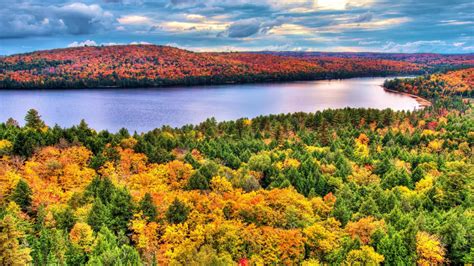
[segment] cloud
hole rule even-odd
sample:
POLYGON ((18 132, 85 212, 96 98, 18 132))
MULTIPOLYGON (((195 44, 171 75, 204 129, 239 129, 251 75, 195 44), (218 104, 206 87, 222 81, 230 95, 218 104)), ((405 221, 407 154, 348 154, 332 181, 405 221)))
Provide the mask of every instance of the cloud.
POLYGON ((46 7, 26 5, 13 6, 12 9, 3 9, 0 13, 0 38, 19 38, 31 36, 44 36, 62 34, 68 34, 77 35, 93 33, 110 27, 113 23, 113 15, 109 12, 104 10, 97 4, 88 5, 81 3, 71 3, 63 6, 46 6, 46 7))
POLYGON ((93 46, 98 46, 98 45, 95 41, 89 40, 85 40, 87 41, 80 42, 74 41, 74 42, 69 44, 67 47, 76 47, 93 46))
POLYGON ((358 23, 366 22, 370 22, 372 20, 373 16, 374 15, 370 12, 369 12, 362 14, 358 16, 357 17, 353 22, 358 23))
POLYGON ((468 21, 452 20, 443 20, 441 21, 440 21, 439 25, 453 26, 466 25, 474 24, 474 21, 468 21))
POLYGON ((260 31, 260 22, 256 19, 246 19, 248 20, 237 21, 230 25, 227 31, 228 31, 228 37, 233 38, 239 38, 248 37, 257 33, 260 31))
POLYGON ((434 40, 430 41, 423 41, 407 42, 402 44, 393 42, 388 42, 381 48, 384 52, 407 53, 414 53, 422 51, 425 52, 436 52, 439 48, 447 45, 448 44, 444 41, 438 40, 434 40))
POLYGON ((194 4, 199 1, 197 0, 170 0, 169 3, 170 6, 177 6, 179 7, 195 5, 194 4))
POLYGON ((138 41, 140 42, 133 41, 135 42, 131 42, 130 45, 150 45, 153 43, 142 41, 138 41))
POLYGON ((205 21, 193 22, 171 21, 163 22, 157 25, 152 26, 149 31, 157 31, 162 30, 172 32, 198 31, 221 31, 225 30, 228 25, 227 23, 217 21, 207 20, 203 20, 205 21))
POLYGON ((78 44, 86 40, 97 40, 99 45, 131 43, 134 39, 157 43, 176 43, 190 48, 211 49, 241 48, 247 50, 259 50, 263 47, 279 47, 289 45, 288 50, 295 48, 316 50, 347 49, 354 50, 358 46, 371 51, 416 51, 461 52, 471 51, 474 44, 472 11, 474 4, 473 0, 429 1, 400 0, 396 1, 376 0, 174 0, 24 0, 0 0, 2 7, 0 11, 0 45, 1 53, 15 53, 41 49, 56 48, 66 45, 74 40, 78 40, 78 44), (438 40, 445 43, 431 43, 431 40, 438 40))
MULTIPOLYGON (((310 39, 316 39, 313 37, 308 37, 313 35, 314 34, 316 30, 312 28, 311 28, 301 25, 289 23, 284 23, 286 24, 283 24, 279 27, 274 28, 269 31, 272 34, 278 36, 291 36, 296 35, 305 36, 305 38, 310 39)), ((319 38, 315 38, 318 39, 319 41, 319 38)))
POLYGON ((224 35, 231 38, 243 38, 251 36, 260 33, 264 34, 267 33, 274 28, 282 25, 285 21, 284 17, 280 17, 274 20, 264 21, 263 22, 256 18, 242 20, 232 23, 227 29, 224 35))
POLYGON ((141 5, 145 2, 142 0, 104 0, 105 3, 115 3, 127 5, 141 5))
POLYGON ((128 16, 123 16, 117 19, 117 20, 120 24, 129 25, 148 25, 153 23, 151 19, 145 16, 137 15, 126 15, 128 16))
MULTIPOLYGON (((98 43, 92 40, 87 40, 83 41, 80 42, 76 41, 74 41, 66 46, 71 48, 74 47, 95 46, 109 46, 124 45, 128 45, 125 43, 120 43, 112 42, 102 43, 98 44, 98 43)), ((149 45, 153 43, 142 41, 134 41, 127 44, 134 45, 149 45)))
MULTIPOLYGON (((411 19, 407 17, 400 17, 398 18, 376 19, 369 18, 371 19, 368 21, 362 21, 356 22, 353 20, 345 20, 347 21, 342 20, 338 22, 331 24, 327 26, 318 27, 318 32, 335 33, 343 33, 348 32, 351 30, 363 30, 367 31, 374 30, 380 30, 389 29, 411 21, 411 19)), ((367 20, 367 18, 364 19, 367 20)))
POLYGON ((361 45, 370 45, 379 44, 382 42, 378 41, 359 41, 358 44, 361 45))

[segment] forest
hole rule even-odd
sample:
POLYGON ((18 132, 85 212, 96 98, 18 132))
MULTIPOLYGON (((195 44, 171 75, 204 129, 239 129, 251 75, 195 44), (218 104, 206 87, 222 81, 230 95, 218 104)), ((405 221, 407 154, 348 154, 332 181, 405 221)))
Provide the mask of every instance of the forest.
POLYGON ((474 66, 474 55, 404 54, 342 53, 272 53, 266 52, 256 53, 230 52, 226 53, 194 52, 167 46, 147 45, 120 45, 118 46, 93 46, 50 50, 0 57, 0 89, 25 89, 119 87, 145 87, 239 83, 300 80, 333 79, 370 76, 417 75, 436 72, 442 70, 474 66))
POLYGON ((397 79, 384 84, 389 89, 420 95, 431 101, 433 105, 417 111, 400 111, 350 108, 315 112, 273 115, 219 122, 211 118, 200 124, 174 128, 165 126, 143 134, 131 133, 124 129, 116 133, 91 129, 85 121, 71 128, 45 125, 37 111, 32 109, 26 114, 24 127, 12 118, 0 125, 0 265, 321 265, 407 265, 474 264, 474 163, 474 115, 471 101, 474 76, 474 68, 408 79, 397 79))

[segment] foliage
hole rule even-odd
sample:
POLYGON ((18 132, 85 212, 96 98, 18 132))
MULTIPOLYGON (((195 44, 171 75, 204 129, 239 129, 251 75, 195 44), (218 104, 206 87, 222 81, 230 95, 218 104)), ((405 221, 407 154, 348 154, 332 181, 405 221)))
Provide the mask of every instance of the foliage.
MULTIPOLYGON (((135 87, 173 85, 215 84, 251 82, 339 78, 362 76, 386 76, 396 74, 421 74, 445 68, 461 67, 474 65, 473 55, 451 55, 371 54, 320 54, 302 53, 298 54, 284 53, 277 54, 265 53, 197 53, 167 46, 145 45, 121 45, 119 46, 84 47, 61 49, 0 57, 0 88, 55 88, 114 87, 135 87)), ((235 165, 239 162, 234 160, 235 165)))
MULTIPOLYGON (((321 112, 272 115, 217 123, 214 119, 180 128, 163 127, 147 133, 130 135, 125 129, 115 133, 94 131, 84 122, 71 128, 36 126, 19 127, 12 122, 0 124, 0 264, 73 265, 176 265, 180 264, 203 265, 295 265, 332 265, 349 264, 372 265, 435 264, 450 263, 454 265, 473 263, 473 257, 474 121, 473 107, 462 96, 471 94, 470 69, 436 75, 438 80, 451 80, 440 91, 430 86, 432 77, 416 78, 422 86, 411 92, 436 91, 425 95, 433 104, 429 107, 414 111, 355 109, 326 110, 321 112)), ((391 89, 402 91, 411 81, 406 80, 391 89)))

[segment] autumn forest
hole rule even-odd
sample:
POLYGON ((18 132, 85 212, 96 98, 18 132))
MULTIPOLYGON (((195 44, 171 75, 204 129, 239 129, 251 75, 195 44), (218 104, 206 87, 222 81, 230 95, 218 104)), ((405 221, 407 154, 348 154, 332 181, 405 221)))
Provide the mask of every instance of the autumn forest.
POLYGON ((267 52, 253 53, 233 52, 227 53, 193 52, 168 46, 146 45, 120 45, 118 46, 100 46, 71 48, 50 50, 0 57, 0 88, 5 89, 34 88, 86 88, 109 87, 150 87, 180 85, 194 85, 240 83, 347 78, 351 77, 403 75, 417 75, 436 72, 442 70, 468 67, 474 65, 474 55, 406 54, 346 53, 313 53, 267 52))
POLYGON ((70 128, 45 124, 37 111, 32 109, 26 114, 24 127, 12 118, 0 125, 0 265, 228 265, 460 265, 474 263, 474 115, 471 101, 474 87, 474 56, 326 53, 195 53, 168 47, 141 45, 117 47, 88 47, 37 52, 0 58, 0 87, 9 89, 38 87, 45 88, 71 88, 105 86, 146 86, 334 78, 399 74, 418 74, 416 78, 389 80, 384 85, 385 89, 419 96, 431 102, 431 106, 414 111, 402 111, 350 108, 304 113, 271 115, 220 122, 211 118, 199 124, 173 128, 166 126, 140 134, 123 129, 116 133, 94 130, 84 121, 70 128))

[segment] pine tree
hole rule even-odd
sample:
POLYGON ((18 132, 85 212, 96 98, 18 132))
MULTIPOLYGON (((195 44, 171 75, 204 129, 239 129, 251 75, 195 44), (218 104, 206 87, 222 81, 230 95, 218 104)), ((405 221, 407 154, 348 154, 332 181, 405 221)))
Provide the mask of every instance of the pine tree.
POLYGON ((156 220, 157 214, 157 209, 150 194, 151 193, 146 193, 140 202, 140 209, 148 221, 152 221, 156 220))
POLYGON ((34 109, 30 109, 25 117, 26 125, 24 126, 35 129, 40 129, 44 127, 45 125, 44 121, 41 120, 41 116, 39 115, 38 111, 34 109))
POLYGON ((98 231, 103 226, 107 226, 110 222, 110 213, 106 206, 104 205, 100 199, 96 199, 93 205, 89 214, 87 222, 94 230, 94 231, 98 231))
POLYGON ((110 204, 106 205, 110 212, 111 222, 109 228, 115 232, 119 232, 121 231, 126 232, 128 229, 128 225, 133 216, 134 205, 132 201, 132 198, 128 190, 124 189, 125 188, 120 188, 115 191, 112 197, 110 204))
POLYGON ((17 183, 17 184, 12 194, 12 200, 18 204, 21 207, 22 211, 26 212, 30 209, 32 201, 32 192, 28 184, 22 179, 17 183))
POLYGON ((209 183, 206 177, 198 172, 197 172, 189 178, 187 186, 188 186, 188 189, 193 190, 208 190, 209 188, 209 183))
POLYGON ((172 223, 177 224, 181 223, 187 220, 188 216, 190 210, 188 206, 187 206, 182 202, 176 198, 175 198, 171 205, 169 207, 166 213, 166 217, 168 221, 168 222, 172 223))
POLYGON ((388 265, 403 265, 409 262, 410 255, 402 238, 396 231, 394 232, 390 231, 384 238, 383 237, 377 246, 377 251, 385 257, 385 263, 388 265))

